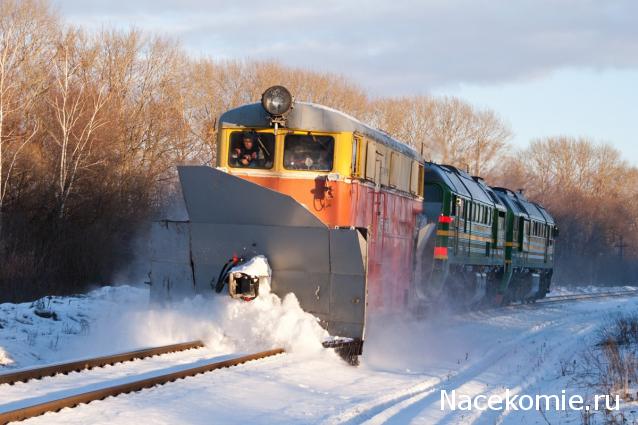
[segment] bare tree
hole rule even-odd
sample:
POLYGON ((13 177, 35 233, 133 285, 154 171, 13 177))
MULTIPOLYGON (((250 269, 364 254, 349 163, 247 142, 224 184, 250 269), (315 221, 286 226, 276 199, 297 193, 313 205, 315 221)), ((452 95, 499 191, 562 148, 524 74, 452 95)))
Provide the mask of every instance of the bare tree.
POLYGON ((45 2, 33 0, 5 0, 0 3, 0 234, 2 233, 3 213, 16 163, 27 144, 32 141, 38 130, 38 123, 30 114, 36 98, 44 91, 46 82, 44 70, 44 65, 49 57, 49 50, 53 26, 57 22, 45 2))
POLYGON ((453 165, 479 175, 490 173, 507 150, 511 132, 508 126, 492 110, 480 110, 457 98, 435 98, 419 96, 411 97, 384 99, 375 102, 372 117, 369 121, 374 125, 388 131, 391 135, 412 145, 427 159, 453 165))
POLYGON ((557 248, 559 277, 578 282, 596 283, 605 276, 615 280, 622 279, 622 271, 627 269, 622 254, 635 253, 638 242, 638 218, 634 212, 638 195, 638 170, 622 160, 619 151, 608 145, 595 143, 589 139, 560 136, 534 140, 528 148, 504 162, 500 170, 502 174, 495 179, 498 184, 518 188, 524 188, 528 197, 543 204, 554 216, 562 229, 557 248))
POLYGON ((397 138, 411 145, 425 157, 430 159, 435 156, 431 133, 432 127, 434 102, 432 98, 418 96, 420 97, 411 97, 380 99, 373 103, 373 115, 367 120, 370 124, 387 132, 397 138))
POLYGON ((491 173, 500 162, 508 147, 507 143, 512 134, 508 126, 498 117, 494 111, 488 110, 475 111, 473 115, 473 127, 474 129, 466 155, 474 174, 479 176, 491 173))
POLYGON ((69 30, 59 42, 52 70, 55 89, 51 91, 51 95, 48 102, 54 117, 54 125, 47 130, 53 142, 59 147, 56 197, 58 204, 58 217, 64 217, 67 200, 79 176, 79 171, 89 169, 100 161, 94 160, 91 155, 97 129, 104 125, 105 121, 100 117, 100 113, 108 98, 104 85, 90 80, 90 69, 96 55, 95 49, 87 47, 85 38, 77 30, 69 30))

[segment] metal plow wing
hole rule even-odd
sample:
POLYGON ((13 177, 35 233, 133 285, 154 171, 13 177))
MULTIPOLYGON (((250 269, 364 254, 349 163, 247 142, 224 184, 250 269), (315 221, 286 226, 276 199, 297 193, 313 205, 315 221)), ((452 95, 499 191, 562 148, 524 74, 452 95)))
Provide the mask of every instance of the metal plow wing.
POLYGON ((272 291, 281 297, 291 292, 296 295, 303 309, 317 316, 332 335, 363 339, 365 319, 367 243, 357 229, 330 229, 293 198, 215 169, 203 166, 186 166, 177 168, 189 217, 187 222, 160 222, 154 228, 154 258, 151 275, 153 298, 157 300, 175 298, 190 293, 212 294, 211 281, 216 280, 225 263, 234 255, 250 258, 256 255, 266 255, 272 270, 272 291))

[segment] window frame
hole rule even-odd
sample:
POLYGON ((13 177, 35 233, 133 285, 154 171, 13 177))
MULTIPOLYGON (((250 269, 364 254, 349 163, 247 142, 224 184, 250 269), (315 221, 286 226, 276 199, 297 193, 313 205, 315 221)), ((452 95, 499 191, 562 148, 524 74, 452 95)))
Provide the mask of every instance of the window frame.
MULTIPOLYGON (((227 148, 226 163, 228 167, 237 170, 266 170, 271 171, 275 169, 275 164, 277 161, 277 138, 273 132, 266 131, 244 130, 234 130, 229 132, 229 134, 226 143, 227 148), (232 165, 232 160, 231 156, 234 149, 232 146, 233 140, 233 136, 236 134, 245 134, 250 133, 258 137, 264 135, 272 137, 272 144, 271 163, 270 167, 256 167, 232 165)), ((265 152, 263 152, 263 153, 265 157, 265 152)))
POLYGON ((282 153, 281 166, 283 171, 290 172, 301 172, 324 173, 329 173, 333 172, 335 168, 336 146, 337 141, 335 135, 331 134, 318 134, 296 133, 291 133, 283 135, 282 146, 282 153), (332 142, 332 148, 331 167, 328 169, 302 169, 288 168, 286 165, 286 144, 288 137, 307 137, 326 138, 330 138, 332 142))

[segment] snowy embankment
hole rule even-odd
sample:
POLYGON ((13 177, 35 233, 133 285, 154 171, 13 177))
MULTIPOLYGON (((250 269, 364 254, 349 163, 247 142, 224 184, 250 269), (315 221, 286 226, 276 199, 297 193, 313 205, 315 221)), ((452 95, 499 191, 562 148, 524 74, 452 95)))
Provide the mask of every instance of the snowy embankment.
POLYGON ((84 295, 65 297, 47 297, 34 303, 0 304, 0 369, 14 368, 123 351, 139 348, 202 339, 211 355, 283 347, 290 351, 311 353, 322 350, 321 341, 327 336, 314 317, 302 311, 295 297, 291 294, 282 300, 262 287, 262 296, 251 302, 238 302, 226 297, 205 298, 198 297, 175 304, 169 309, 149 306, 149 290, 145 287, 118 286, 101 288, 84 295))
POLYGON ((22 394, 46 395, 48 385, 57 384, 56 390, 91 384, 106 379, 115 379, 226 353, 284 345, 293 353, 181 380, 145 391, 96 402, 29 420, 29 424, 134 424, 140 421, 157 424, 299 423, 482 424, 582 424, 579 411, 455 411, 440 409, 440 391, 455 391, 460 395, 503 395, 508 389, 515 394, 580 394, 584 397, 593 395, 593 388, 582 388, 576 383, 574 362, 595 339, 600 325, 615 313, 637 311, 638 296, 509 308, 437 317, 424 322, 374 317, 369 324, 361 367, 349 367, 328 350, 322 350, 319 342, 324 335, 312 317, 302 312, 292 297, 281 301, 269 295, 248 304, 220 296, 213 300, 196 299, 179 305, 171 312, 149 309, 146 289, 122 287, 99 289, 84 297, 55 298, 50 301, 59 321, 35 316, 31 304, 0 305, 0 346, 18 366, 71 357, 200 338, 209 344, 209 352, 192 351, 154 358, 152 362, 142 361, 37 381, 35 388, 26 383, 0 389, 0 405, 20 399, 22 394), (88 325, 71 325, 86 320, 88 325))

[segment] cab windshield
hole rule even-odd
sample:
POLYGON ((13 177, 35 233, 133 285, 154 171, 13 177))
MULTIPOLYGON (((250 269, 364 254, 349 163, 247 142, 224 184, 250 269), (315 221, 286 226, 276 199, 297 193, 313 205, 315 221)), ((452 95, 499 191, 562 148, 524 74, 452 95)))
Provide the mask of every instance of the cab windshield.
POLYGON ((271 169, 273 165, 275 146, 275 139, 274 134, 268 133, 247 132, 235 131, 230 135, 229 155, 228 162, 231 167, 242 168, 271 169))
POLYGON ((286 135, 284 143, 284 169, 293 170, 331 171, 333 167, 334 149, 334 138, 330 136, 304 135, 286 135))

